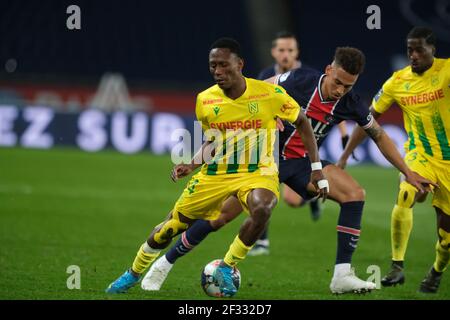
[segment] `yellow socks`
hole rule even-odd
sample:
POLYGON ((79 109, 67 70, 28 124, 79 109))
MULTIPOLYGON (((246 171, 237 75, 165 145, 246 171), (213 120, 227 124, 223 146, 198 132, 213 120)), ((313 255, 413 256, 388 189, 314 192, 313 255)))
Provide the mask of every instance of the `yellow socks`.
POLYGON ((139 274, 143 273, 148 266, 159 256, 161 250, 152 248, 145 242, 140 248, 134 260, 132 267, 132 271, 138 274, 139 274))
POLYGON ((392 256, 392 261, 404 261, 406 251, 409 238, 413 223, 413 208, 406 208, 395 205, 392 212, 391 221, 391 234, 392 256))
POLYGON ((449 263, 450 255, 450 250, 449 246, 450 234, 441 228, 440 227, 438 231, 442 240, 440 242, 438 239, 436 246, 436 259, 434 265, 434 269, 439 272, 444 272, 447 267, 449 263))
POLYGON ((239 236, 236 236, 233 242, 230 246, 228 251, 225 256, 224 261, 226 264, 233 267, 239 262, 245 258, 247 254, 253 246, 246 246, 239 238, 239 236))

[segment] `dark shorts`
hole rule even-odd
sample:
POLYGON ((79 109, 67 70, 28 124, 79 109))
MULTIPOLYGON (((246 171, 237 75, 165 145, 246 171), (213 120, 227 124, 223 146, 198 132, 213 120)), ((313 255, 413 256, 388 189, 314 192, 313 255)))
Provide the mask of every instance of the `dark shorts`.
MULTIPOLYGON (((287 185, 297 193, 304 199, 307 200, 312 198, 315 196, 308 193, 307 188, 310 181, 311 171, 311 163, 309 157, 301 158, 284 160, 280 159, 279 166, 279 182, 287 185)), ((326 160, 322 160, 322 168, 333 163, 326 160)))

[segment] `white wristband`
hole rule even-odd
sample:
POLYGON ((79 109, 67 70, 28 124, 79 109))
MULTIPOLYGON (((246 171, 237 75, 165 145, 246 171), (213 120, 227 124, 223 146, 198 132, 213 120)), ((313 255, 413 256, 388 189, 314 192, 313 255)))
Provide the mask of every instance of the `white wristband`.
POLYGON ((329 184, 327 180, 325 179, 323 179, 318 181, 318 185, 319 189, 324 189, 325 187, 328 194, 329 190, 329 184))
POLYGON ((315 163, 311 163, 311 167, 312 171, 318 170, 322 170, 322 166, 321 162, 313 162, 315 163))

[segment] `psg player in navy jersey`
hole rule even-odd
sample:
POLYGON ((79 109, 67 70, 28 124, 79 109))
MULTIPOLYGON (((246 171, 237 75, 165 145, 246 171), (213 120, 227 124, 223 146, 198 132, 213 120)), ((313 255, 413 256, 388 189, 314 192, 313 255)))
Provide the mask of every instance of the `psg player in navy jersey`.
MULTIPOLYGON (((333 126, 345 120, 353 120, 360 126, 365 129, 371 128, 374 124, 374 120, 367 107, 354 92, 350 90, 354 83, 350 80, 356 80, 357 76, 351 74, 347 79, 343 69, 329 66, 325 75, 319 72, 311 69, 297 69, 277 76, 269 80, 284 87, 289 94, 300 104, 308 117, 315 132, 319 147, 333 126), (328 77, 330 81, 334 76, 334 82, 324 80, 328 77)), ((303 143, 298 135, 297 136, 291 128, 292 124, 286 123, 282 136, 280 134, 280 156, 283 160, 297 158, 304 158, 306 155, 303 143)))
MULTIPOLYGON (((275 64, 261 71, 258 76, 258 79, 263 80, 270 78, 277 75, 285 73, 291 70, 300 68, 316 72, 299 59, 300 48, 299 43, 296 37, 293 33, 286 31, 280 31, 276 36, 272 42, 271 54, 275 61, 275 64)), ((283 183, 281 195, 284 201, 291 207, 295 208, 302 207, 306 204, 309 204, 312 221, 316 221, 320 218, 322 210, 321 201, 316 198, 307 200, 298 194, 287 185, 283 183)), ((267 225, 263 233, 256 242, 253 248, 249 251, 248 256, 266 255, 269 254, 269 240, 268 233, 269 225, 267 225)), ((349 138, 345 121, 341 121, 338 126, 341 136, 343 149, 344 149, 349 138)), ((353 152, 351 157, 354 157, 353 152)))
MULTIPOLYGON (((326 67, 325 74, 300 68, 266 80, 269 82, 278 83, 286 89, 287 93, 297 100, 310 120, 319 146, 323 141, 333 125, 345 120, 352 120, 358 123, 375 142, 385 157, 404 174, 408 182, 415 186, 421 192, 425 191, 422 184, 431 184, 428 180, 413 172, 407 167, 395 145, 371 115, 368 108, 351 89, 364 69, 365 58, 362 52, 357 49, 348 47, 341 47, 337 49, 332 63, 326 67)), ((322 161, 323 171, 329 183, 328 197, 340 204, 340 210, 337 227, 337 250, 334 273, 330 286, 331 293, 357 293, 369 291, 376 288, 374 283, 361 280, 355 274, 351 266, 351 260, 359 239, 365 195, 363 188, 345 171, 327 161, 322 161)), ((211 232, 217 230, 240 214, 243 208, 235 197, 230 197, 224 202, 219 219, 210 221, 198 220, 182 235, 174 246, 162 257, 155 262, 142 281, 141 286, 144 290, 159 290, 176 260, 194 248, 211 232)), ((307 199, 317 195, 317 191, 309 181, 309 176, 312 170, 310 161, 302 141, 288 123, 284 123, 284 129, 280 134, 280 149, 279 180, 307 199)))

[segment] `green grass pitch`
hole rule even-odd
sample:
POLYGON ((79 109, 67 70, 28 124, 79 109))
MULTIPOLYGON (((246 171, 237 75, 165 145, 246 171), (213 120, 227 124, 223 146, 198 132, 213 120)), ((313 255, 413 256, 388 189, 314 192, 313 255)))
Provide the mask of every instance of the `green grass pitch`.
MULTIPOLYGON (((244 219, 244 214, 218 232, 212 234, 199 246, 176 264, 160 292, 145 292, 137 286, 125 294, 113 296, 104 293, 104 289, 130 266, 137 250, 155 225, 161 221, 172 207, 188 179, 172 183, 169 176, 172 165, 169 156, 156 157, 148 153, 128 156, 109 151, 94 153, 85 153, 72 149, 57 149, 48 151, 2 148, 0 154, 0 300, 15 299, 211 299, 204 294, 200 285, 200 272, 206 263, 217 258, 222 258, 244 219), (81 289, 68 290, 66 282, 69 275, 66 270, 72 264, 81 268, 81 289)), ((309 208, 293 209, 280 202, 272 216, 270 226, 271 254, 267 256, 249 257, 239 265, 242 276, 242 285, 235 299, 450 299, 450 275, 444 275, 439 294, 431 296, 417 293, 419 284, 433 262, 435 255, 435 214, 428 201, 415 207, 414 222, 406 263, 406 284, 395 288, 383 288, 363 296, 351 295, 333 296, 328 289, 335 259, 338 206, 330 200, 326 202, 322 218, 317 223, 310 220, 309 208)), ((357 275, 366 279, 371 275, 365 272, 370 265, 379 265, 382 276, 388 269, 390 258, 390 213, 396 197, 397 174, 395 170, 369 166, 361 166, 348 169, 367 191, 367 200, 363 217, 361 238, 353 262, 357 275)))

